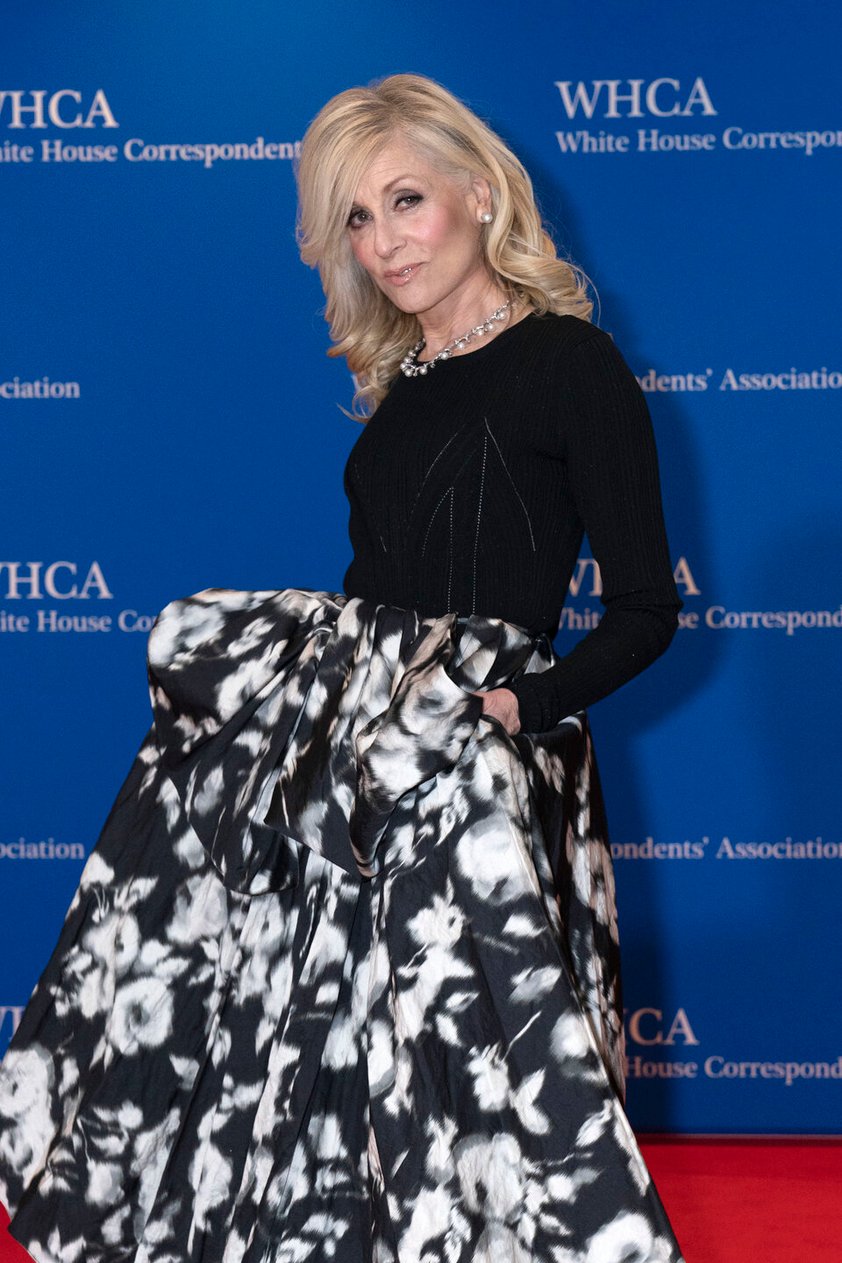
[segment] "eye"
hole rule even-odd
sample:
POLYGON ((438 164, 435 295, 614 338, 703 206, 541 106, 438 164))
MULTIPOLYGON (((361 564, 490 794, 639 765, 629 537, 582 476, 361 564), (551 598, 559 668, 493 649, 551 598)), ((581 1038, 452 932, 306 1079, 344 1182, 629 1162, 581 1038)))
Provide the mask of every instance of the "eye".
MULTIPOLYGON (((359 207, 352 209, 348 217, 347 226, 352 229, 357 229, 363 227, 369 218, 369 212, 359 207)), ((410 192, 401 192, 396 195, 394 205, 396 209, 404 204, 409 210, 423 200, 423 195, 410 192)))

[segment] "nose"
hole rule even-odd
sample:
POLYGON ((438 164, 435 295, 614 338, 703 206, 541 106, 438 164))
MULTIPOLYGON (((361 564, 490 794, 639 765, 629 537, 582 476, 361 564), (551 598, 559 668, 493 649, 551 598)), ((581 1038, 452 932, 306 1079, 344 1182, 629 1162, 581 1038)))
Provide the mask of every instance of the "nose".
POLYGON ((398 226, 392 223, 386 218, 375 220, 373 227, 373 245, 375 253, 382 259, 388 259, 403 242, 403 237, 398 226))

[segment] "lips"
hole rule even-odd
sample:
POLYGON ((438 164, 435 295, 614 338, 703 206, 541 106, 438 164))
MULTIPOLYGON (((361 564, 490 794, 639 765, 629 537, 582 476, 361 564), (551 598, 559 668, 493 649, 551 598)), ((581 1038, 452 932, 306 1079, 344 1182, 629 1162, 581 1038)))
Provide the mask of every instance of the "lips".
POLYGON ((407 264, 403 268, 393 270, 384 274, 384 279, 393 284, 400 285, 405 284, 412 279, 422 265, 420 263, 407 264))

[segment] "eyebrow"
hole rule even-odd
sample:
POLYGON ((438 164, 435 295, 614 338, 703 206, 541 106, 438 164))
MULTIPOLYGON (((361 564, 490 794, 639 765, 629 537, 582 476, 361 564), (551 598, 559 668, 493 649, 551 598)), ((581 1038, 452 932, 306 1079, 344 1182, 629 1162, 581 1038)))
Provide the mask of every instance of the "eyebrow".
MULTIPOLYGON (((395 187, 405 181, 414 181, 419 178, 408 174, 403 174, 388 183, 382 190, 385 195, 395 187)), ((355 201, 353 205, 355 210, 360 204, 355 201)))
POLYGON ((385 186, 384 187, 384 192, 387 192, 403 181, 410 180, 417 178, 408 173, 398 177, 385 186))

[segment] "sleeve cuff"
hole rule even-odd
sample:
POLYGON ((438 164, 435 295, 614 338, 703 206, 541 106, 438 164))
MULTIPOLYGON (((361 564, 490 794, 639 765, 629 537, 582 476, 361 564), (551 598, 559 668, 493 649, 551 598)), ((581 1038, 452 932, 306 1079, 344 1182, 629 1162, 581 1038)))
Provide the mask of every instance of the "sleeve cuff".
POLYGON ((520 730, 527 733, 545 731, 553 726, 554 720, 552 716, 545 713, 542 697, 546 690, 546 684, 542 688, 541 678, 542 672, 525 675, 505 686, 516 696, 518 703, 520 730))

